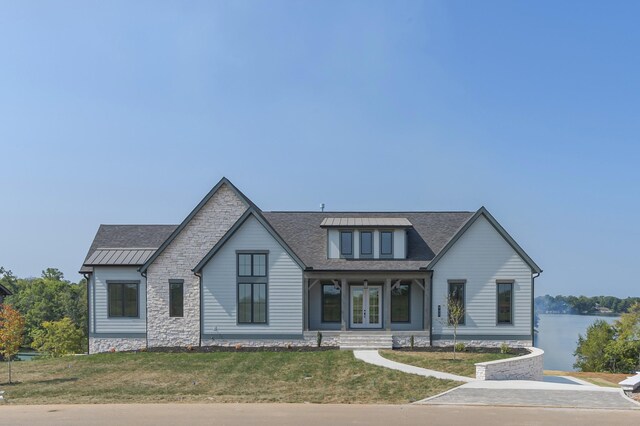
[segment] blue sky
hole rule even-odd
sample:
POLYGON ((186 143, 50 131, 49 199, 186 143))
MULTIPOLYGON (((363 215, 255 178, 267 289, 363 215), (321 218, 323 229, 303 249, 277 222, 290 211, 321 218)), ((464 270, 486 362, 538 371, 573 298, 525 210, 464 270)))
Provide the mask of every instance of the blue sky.
POLYGON ((227 176, 264 210, 316 210, 323 201, 329 210, 475 210, 484 204, 545 271, 537 282, 537 294, 639 295, 637 278, 640 194, 640 58, 637 2, 513 1, 374 2, 234 1, 210 2, 24 1, 0 2, 0 264, 21 276, 36 276, 46 267, 58 267, 73 281, 99 223, 178 223, 222 176, 227 176))

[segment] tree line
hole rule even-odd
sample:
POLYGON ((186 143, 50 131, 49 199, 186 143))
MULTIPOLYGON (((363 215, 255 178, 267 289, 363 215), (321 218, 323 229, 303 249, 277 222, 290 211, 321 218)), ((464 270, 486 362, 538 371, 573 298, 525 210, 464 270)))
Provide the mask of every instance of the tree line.
POLYGON ((581 296, 564 296, 560 295, 556 296, 544 295, 535 298, 535 309, 537 313, 566 314, 579 314, 584 315, 602 313, 611 313, 620 314, 628 312, 633 305, 640 302, 640 297, 629 297, 622 299, 612 296, 597 296, 593 297, 581 296))
POLYGON ((76 283, 65 279, 63 273, 55 268, 48 268, 42 272, 41 276, 36 278, 18 278, 10 270, 0 267, 0 283, 13 294, 4 299, 4 304, 14 308, 24 319, 23 345, 53 355, 59 354, 84 352, 87 344, 87 288, 85 278, 76 283))

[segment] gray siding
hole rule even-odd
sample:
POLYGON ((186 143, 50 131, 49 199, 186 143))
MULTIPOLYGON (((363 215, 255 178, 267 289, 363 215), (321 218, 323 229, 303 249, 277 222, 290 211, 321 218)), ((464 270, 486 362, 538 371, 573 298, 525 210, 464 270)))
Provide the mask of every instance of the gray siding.
POLYGON ((92 291, 90 295, 90 302, 95 310, 91 316, 91 325, 93 328, 93 333, 121 334, 146 333, 146 279, 137 271, 137 267, 95 267, 92 282, 92 291), (127 280, 140 281, 139 292, 139 318, 108 318, 108 303, 107 280, 127 280))
POLYGON ((281 334, 286 335, 301 335, 303 326, 302 317, 302 270, 285 250, 252 215, 246 221, 216 254, 202 270, 203 304, 203 334, 212 336, 227 334, 252 336, 281 334), (268 251, 267 324, 237 324, 237 299, 236 250, 264 250, 268 251))
POLYGON ((454 331, 446 323, 447 314, 446 307, 446 300, 448 288, 448 280, 466 279, 466 324, 458 329, 458 335, 469 336, 477 335, 482 336, 530 336, 531 332, 532 270, 484 217, 480 217, 461 237, 451 248, 434 268, 433 283, 433 335, 450 335, 454 331), (497 325, 496 280, 513 280, 513 325, 497 325), (441 305, 441 317, 438 317, 438 305, 441 305))

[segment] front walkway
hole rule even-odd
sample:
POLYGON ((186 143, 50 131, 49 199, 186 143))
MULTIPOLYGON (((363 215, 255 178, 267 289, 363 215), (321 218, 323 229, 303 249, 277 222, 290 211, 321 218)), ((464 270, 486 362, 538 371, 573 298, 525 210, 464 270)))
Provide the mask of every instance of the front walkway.
POLYGON ((435 405, 479 405, 502 406, 557 407, 600 409, 625 409, 640 410, 640 404, 626 397, 621 389, 600 387, 581 380, 562 376, 545 376, 545 381, 506 380, 502 381, 486 381, 417 367, 389 360, 381 356, 377 350, 356 350, 353 355, 358 359, 371 364, 412 374, 441 379, 465 382, 464 384, 441 394, 417 402, 416 404, 435 405))
POLYGON ((412 374, 414 374, 426 377, 434 377, 440 379, 457 381, 462 382, 473 382, 475 379, 469 377, 456 375, 448 373, 427 369, 392 361, 381 356, 377 350, 354 350, 354 357, 367 363, 412 374))

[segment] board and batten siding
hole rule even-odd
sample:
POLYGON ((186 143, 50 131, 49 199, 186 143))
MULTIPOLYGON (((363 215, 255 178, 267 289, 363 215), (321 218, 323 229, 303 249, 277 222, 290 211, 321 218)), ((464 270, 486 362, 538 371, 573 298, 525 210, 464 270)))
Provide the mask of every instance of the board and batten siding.
POLYGON ((251 215, 237 230, 204 267, 202 271, 202 296, 203 300, 202 325, 203 334, 215 338, 224 335, 244 335, 248 337, 263 335, 302 335, 303 330, 303 301, 302 296, 303 274, 302 270, 289 254, 256 218, 251 215), (267 324, 237 324, 237 261, 236 254, 238 250, 247 251, 268 251, 267 316, 267 324))
POLYGON ((92 283, 89 301, 93 309, 91 312, 91 334, 118 334, 129 335, 133 334, 146 333, 146 280, 137 270, 137 266, 131 267, 127 267, 106 266, 104 267, 95 267, 91 282, 92 283), (133 318, 108 318, 108 295, 107 282, 112 280, 115 281, 139 281, 139 302, 138 309, 139 317, 133 318))
POLYGON ((531 336, 532 280, 532 270, 527 264, 498 232, 484 216, 480 216, 466 231, 434 267, 432 284, 433 288, 433 333, 435 338, 440 335, 451 336, 454 330, 446 324, 447 316, 446 302, 449 280, 465 280, 465 304, 466 310, 465 319, 466 323, 458 327, 458 336, 495 336, 497 340, 502 336, 531 336), (497 281, 508 280, 513 281, 513 325, 497 325, 497 281), (438 318, 438 306, 441 306, 441 314, 438 318))

